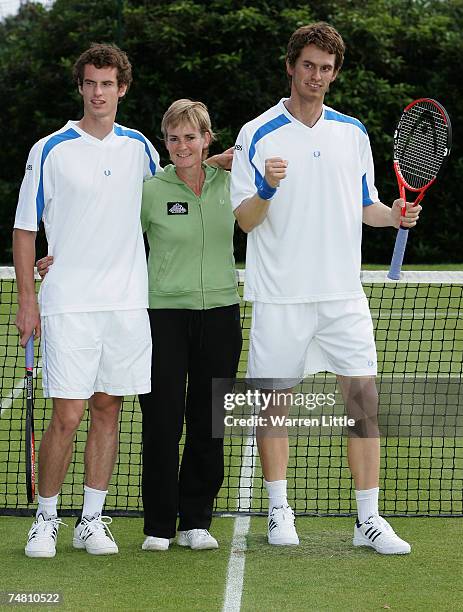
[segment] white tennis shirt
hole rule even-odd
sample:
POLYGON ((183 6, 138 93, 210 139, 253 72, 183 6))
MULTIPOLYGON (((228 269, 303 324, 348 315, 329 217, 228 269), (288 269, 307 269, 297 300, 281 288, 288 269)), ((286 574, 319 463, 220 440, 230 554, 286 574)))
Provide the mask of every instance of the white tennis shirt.
POLYGON ((357 120, 325 106, 317 123, 311 128, 298 121, 287 110, 282 99, 279 103, 242 127, 236 142, 231 179, 231 199, 234 208, 256 193, 256 188, 265 172, 265 160, 272 157, 280 157, 288 161, 287 173, 271 202, 265 220, 248 234, 244 296, 246 300, 273 303, 296 303, 355 298, 364 296, 360 280, 362 223, 362 208, 379 200, 374 183, 374 168, 369 139, 365 127, 357 120))
POLYGON ((142 187, 144 177, 154 175, 159 165, 159 157, 152 144, 139 132, 114 124, 113 131, 102 140, 97 139, 79 128, 76 122, 69 121, 63 128, 37 142, 30 152, 20 192, 14 227, 23 230, 37 231, 39 223, 43 219, 48 243, 48 253, 54 257, 54 262, 41 286, 39 302, 42 315, 75 312, 118 310, 146 308, 148 304, 148 285, 146 261, 140 219, 142 187))

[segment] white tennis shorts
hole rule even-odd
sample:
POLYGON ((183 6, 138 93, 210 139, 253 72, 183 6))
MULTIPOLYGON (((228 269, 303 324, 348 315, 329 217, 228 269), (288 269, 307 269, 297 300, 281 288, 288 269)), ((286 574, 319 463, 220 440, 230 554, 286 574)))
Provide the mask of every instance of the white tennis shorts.
POLYGON ((372 321, 367 300, 364 296, 360 299, 327 301, 312 303, 280 304, 254 302, 253 307, 247 377, 253 379, 273 379, 273 388, 284 388, 293 386, 306 376, 319 372, 326 371, 345 376, 374 376, 377 372, 377 359, 372 321))
POLYGON ((151 335, 148 314, 145 309, 58 314, 42 317, 41 323, 42 333, 42 372, 44 393, 45 397, 77 399, 89 399, 96 391, 116 396, 123 396, 149 392, 151 388, 151 335))

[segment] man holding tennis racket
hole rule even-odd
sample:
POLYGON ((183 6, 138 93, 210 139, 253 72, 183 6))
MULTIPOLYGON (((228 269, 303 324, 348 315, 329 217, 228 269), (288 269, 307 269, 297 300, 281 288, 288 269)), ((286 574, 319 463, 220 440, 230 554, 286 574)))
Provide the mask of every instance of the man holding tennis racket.
MULTIPOLYGON (((405 216, 401 216, 402 199, 396 200, 390 208, 380 202, 374 183, 373 161, 367 131, 360 121, 325 106, 324 98, 342 66, 345 46, 340 34, 326 23, 315 23, 298 29, 290 38, 286 58, 286 66, 291 88, 290 96, 245 125, 238 136, 232 170, 231 197, 240 228, 249 233, 246 264, 245 299, 254 302, 247 376, 254 380, 271 379, 269 386, 261 380, 260 388, 289 390, 305 376, 321 371, 336 373, 349 417, 355 418, 356 426, 349 431, 348 458, 355 485, 358 511, 353 544, 369 546, 384 554, 403 554, 411 552, 409 544, 398 537, 378 512, 380 448, 377 421, 376 354, 371 317, 360 279, 362 222, 375 227, 414 227, 422 207, 408 204, 405 216)), ((279 435, 258 427, 257 440, 269 502, 268 538, 269 544, 294 545, 299 543, 292 510, 287 501, 286 478, 289 450, 286 431, 279 435)), ((269 413, 286 414, 285 406, 272 405, 269 413)))
MULTIPOLYGON (((126 128, 114 123, 118 105, 132 82, 131 66, 126 54, 113 45, 95 44, 80 56, 74 67, 74 77, 83 100, 84 112, 81 121, 70 121, 61 129, 36 143, 30 153, 18 202, 13 240, 19 306, 16 323, 24 347, 31 334, 42 335, 44 397, 53 397, 53 411, 50 423, 41 440, 39 460, 40 483, 36 518, 30 530, 25 552, 28 557, 51 557, 55 555, 58 529, 61 522, 57 516, 58 496, 72 458, 73 440, 89 399, 90 424, 85 453, 85 478, 83 510, 74 530, 73 547, 98 555, 118 553, 118 548, 108 527, 112 518, 101 516, 118 449, 118 419, 123 396, 147 393, 151 390, 151 337, 148 313, 148 284, 146 260, 140 218, 143 180, 154 175, 159 168, 159 156, 151 143, 138 131, 126 128), (50 255, 37 263, 42 275, 46 275, 39 294, 40 314, 35 294, 34 268, 36 231, 42 219, 45 227, 50 255)), ((207 159, 210 165, 229 167, 233 153, 225 152, 207 159)))
POLYGON ((147 270, 140 218, 143 178, 155 174, 160 159, 152 145, 142 134, 114 123, 119 101, 126 93, 132 81, 131 66, 125 53, 113 45, 95 44, 80 56, 74 67, 74 76, 83 101, 84 111, 81 121, 70 121, 61 129, 37 142, 30 152, 18 202, 13 241, 19 305, 16 321, 23 347, 31 335, 42 332, 43 380, 45 397, 53 397, 53 414, 40 446, 39 467, 40 478, 37 515, 30 530, 25 552, 28 557, 51 557, 55 555, 58 529, 61 522, 57 515, 58 496, 70 463, 75 435, 89 399, 90 424, 85 453, 85 480, 83 509, 74 531, 73 546, 96 555, 118 553, 118 548, 108 527, 112 519, 101 516, 118 449, 118 417, 123 396, 149 392, 150 387, 151 341, 148 315, 147 270), (40 315, 35 293, 34 269, 36 232, 41 219, 45 226, 50 254, 55 260, 42 284, 39 296, 40 315))

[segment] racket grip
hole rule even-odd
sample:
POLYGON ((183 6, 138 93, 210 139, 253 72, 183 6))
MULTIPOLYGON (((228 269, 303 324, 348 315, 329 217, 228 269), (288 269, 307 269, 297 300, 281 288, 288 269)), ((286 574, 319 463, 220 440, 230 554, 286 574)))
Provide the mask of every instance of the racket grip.
POLYGON ((409 233, 408 229, 400 227, 396 239, 393 254, 389 271, 387 275, 389 279, 394 280, 400 280, 400 274, 409 233))
POLYGON ((34 337, 32 334, 28 341, 25 348, 25 358, 26 368, 31 369, 33 368, 34 358, 34 337))

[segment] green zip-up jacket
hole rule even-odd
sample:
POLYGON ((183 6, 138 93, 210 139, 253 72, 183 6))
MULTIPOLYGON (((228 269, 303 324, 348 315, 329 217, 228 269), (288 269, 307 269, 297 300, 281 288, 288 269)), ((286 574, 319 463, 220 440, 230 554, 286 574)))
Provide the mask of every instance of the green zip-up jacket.
POLYGON ((150 248, 148 263, 149 287, 149 307, 155 309, 165 308, 198 309, 207 309, 239 303, 233 251, 234 215, 231 207, 229 191, 229 172, 202 164, 206 174, 201 196, 197 196, 177 175, 172 164, 144 183, 141 218, 143 230, 147 235, 150 248))

